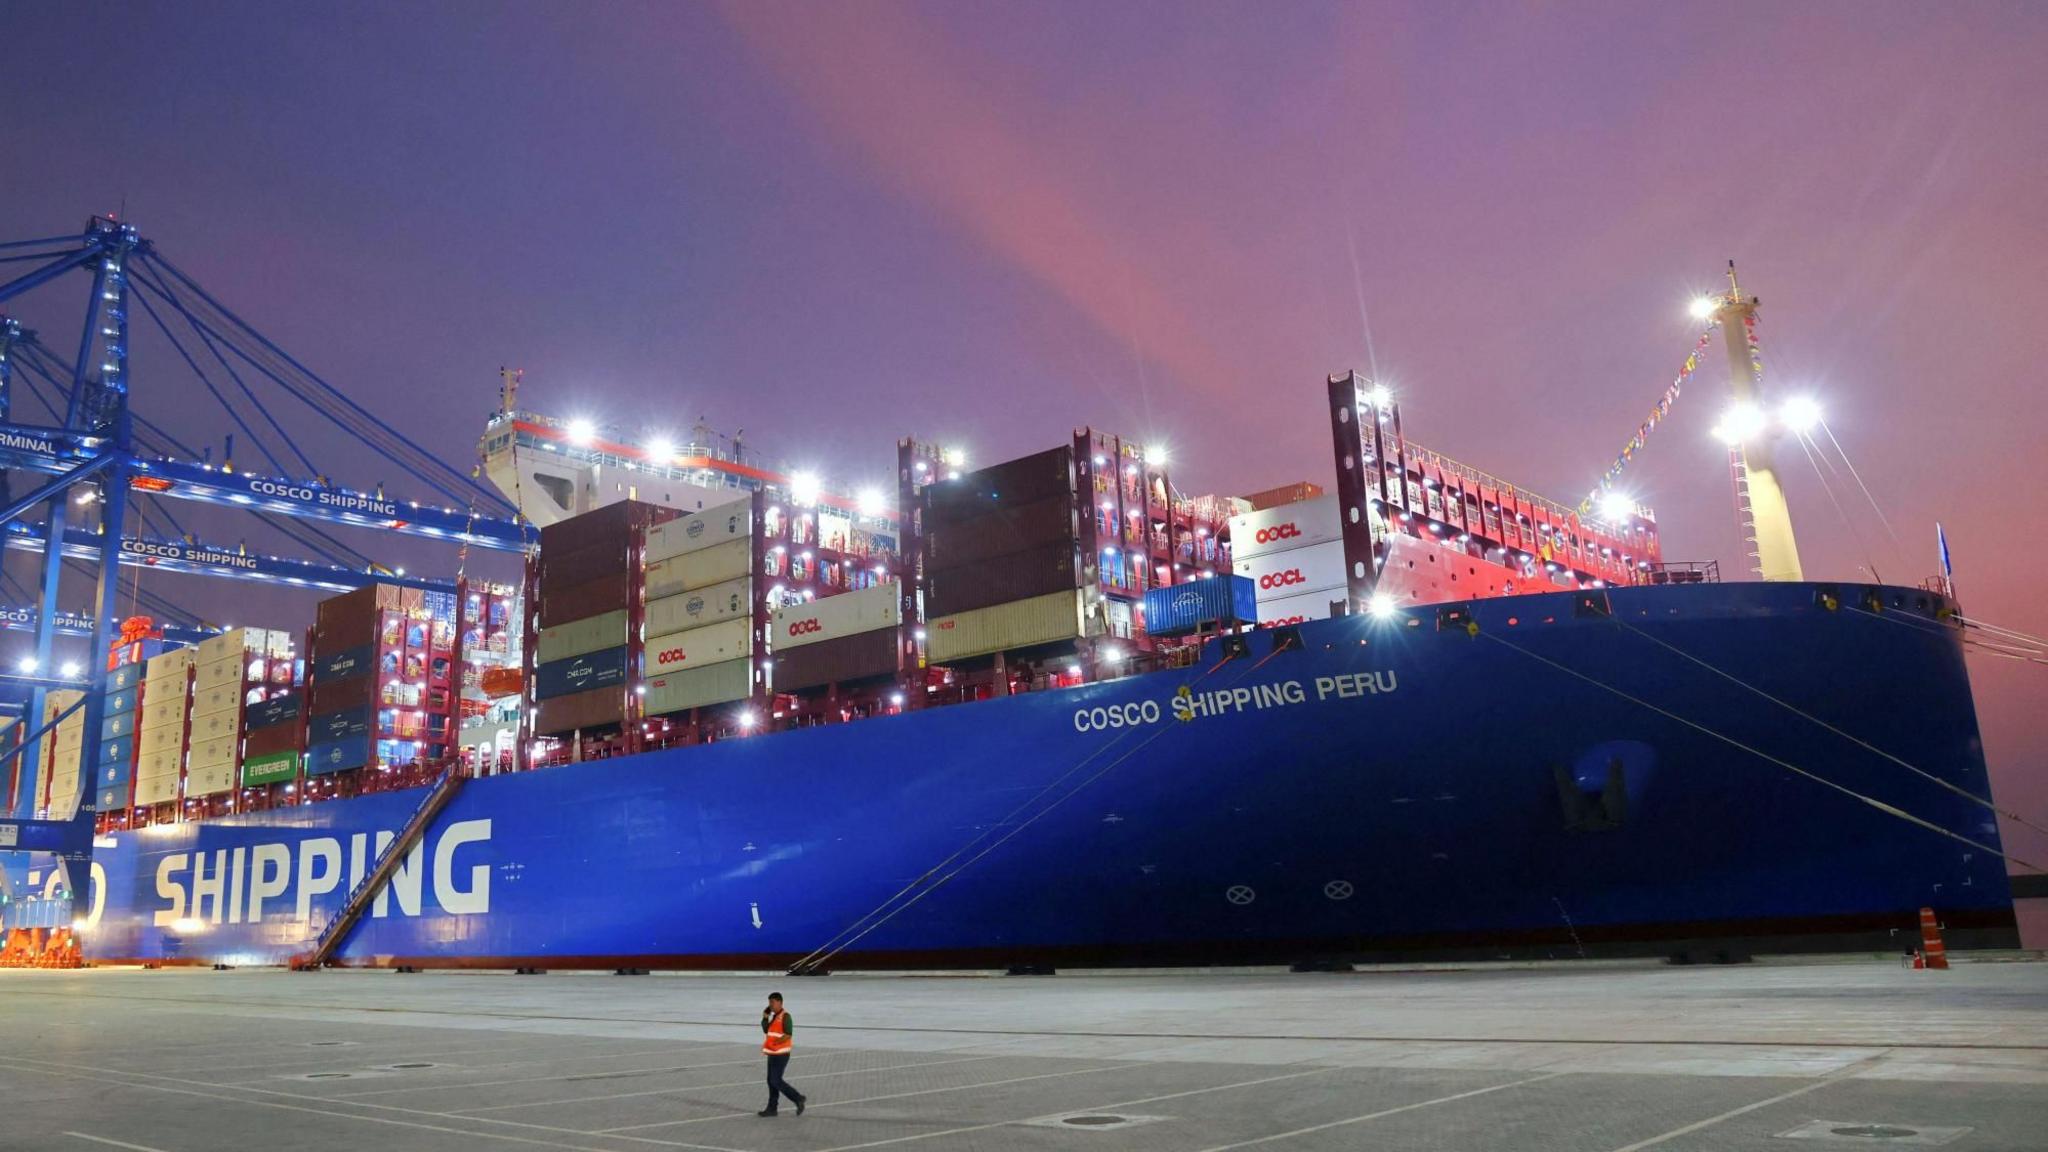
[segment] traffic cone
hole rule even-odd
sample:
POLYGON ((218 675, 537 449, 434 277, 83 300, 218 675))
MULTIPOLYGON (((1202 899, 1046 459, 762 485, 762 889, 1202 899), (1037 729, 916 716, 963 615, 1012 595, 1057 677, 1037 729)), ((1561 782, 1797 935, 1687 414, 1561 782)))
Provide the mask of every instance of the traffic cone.
POLYGON ((1949 968, 1944 946, 1932 908, 1921 908, 1920 913, 1920 925, 1923 944, 1920 959, 1915 963, 1916 968, 1944 970, 1949 968))

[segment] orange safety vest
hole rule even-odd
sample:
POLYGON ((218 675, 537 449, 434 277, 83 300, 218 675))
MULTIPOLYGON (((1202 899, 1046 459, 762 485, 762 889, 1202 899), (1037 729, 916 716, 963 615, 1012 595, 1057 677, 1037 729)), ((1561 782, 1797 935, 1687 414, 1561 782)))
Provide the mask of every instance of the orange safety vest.
POLYGON ((783 1022, 786 1012, 776 1012, 769 1022, 768 1029, 764 1037, 762 1048, 763 1053, 769 1055, 788 1055, 792 1050, 792 1041, 784 1030, 783 1022))

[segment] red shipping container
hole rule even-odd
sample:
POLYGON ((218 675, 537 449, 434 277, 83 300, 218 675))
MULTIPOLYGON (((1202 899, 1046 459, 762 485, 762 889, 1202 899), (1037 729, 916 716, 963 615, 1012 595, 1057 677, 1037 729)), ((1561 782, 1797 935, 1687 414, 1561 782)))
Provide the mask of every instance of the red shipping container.
POLYGON ((1075 541, 1061 541, 1037 549, 927 573, 926 610, 928 618, 953 615, 1007 602, 1023 600, 1081 586, 1093 567, 1081 565, 1075 541))
POLYGON ((560 521, 542 528, 540 534, 541 553, 544 559, 551 554, 566 554, 615 540, 623 541, 636 529, 643 530, 652 525, 674 519, 683 514, 680 509, 638 501, 627 500, 605 505, 586 513, 560 521))
POLYGON ((244 738, 244 760, 261 756, 299 749, 300 733, 298 721, 294 721, 247 733, 244 738))
POLYGON ((539 587, 543 594, 553 589, 570 587, 608 576, 627 574, 630 557, 628 537, 622 536, 571 551, 543 552, 539 568, 539 587))
POLYGON ((550 698, 539 702, 535 732, 544 735, 558 735, 580 730, 586 732, 618 725, 623 719, 625 712, 626 689, 614 686, 550 698))
POLYGON ((771 689, 778 693, 793 693, 822 688, 834 683, 844 684, 894 676, 898 669, 897 659, 898 629, 890 627, 819 642, 781 651, 775 655, 771 678, 771 689))
POLYGON ((977 518, 999 507, 1015 507, 1075 491, 1076 482, 1071 445, 991 466, 929 486, 925 491, 928 513, 924 522, 930 527, 949 522, 977 518))
POLYGON ((1011 506, 999 505, 982 516, 933 525, 927 532, 926 541, 930 568, 942 569, 1004 556, 1079 537, 1075 503, 1071 493, 1063 493, 1028 504, 1011 506))
POLYGON ((565 588, 543 590, 539 598, 539 626, 544 628, 628 608, 636 579, 629 573, 619 573, 565 588))

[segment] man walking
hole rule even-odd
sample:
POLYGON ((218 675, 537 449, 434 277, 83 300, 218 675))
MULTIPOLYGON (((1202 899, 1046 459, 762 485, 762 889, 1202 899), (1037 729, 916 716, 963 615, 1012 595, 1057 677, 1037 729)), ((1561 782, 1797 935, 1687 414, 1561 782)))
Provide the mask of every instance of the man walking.
POLYGON ((794 1103, 796 1114, 800 1116, 805 1111, 806 1098, 785 1081, 784 1073, 790 1060, 793 1044, 793 1020, 784 1009, 782 994, 772 992, 762 1015, 761 1025, 764 1036, 762 1050, 767 1058, 766 1074, 769 1096, 767 1105, 758 1115, 764 1117, 777 1116, 780 1097, 786 1096, 794 1103))

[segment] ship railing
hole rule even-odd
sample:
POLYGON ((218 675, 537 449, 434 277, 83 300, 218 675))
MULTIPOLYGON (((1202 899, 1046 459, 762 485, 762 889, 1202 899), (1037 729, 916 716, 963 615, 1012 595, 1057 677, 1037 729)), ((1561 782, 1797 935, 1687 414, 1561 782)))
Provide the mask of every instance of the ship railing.
POLYGON ((1696 562, 1673 561, 1652 563, 1641 574, 1640 583, 1658 585, 1720 583, 1718 561, 1696 562))

